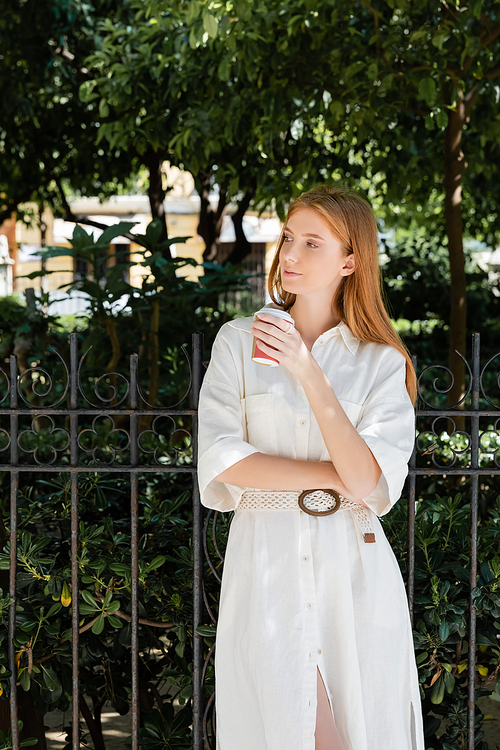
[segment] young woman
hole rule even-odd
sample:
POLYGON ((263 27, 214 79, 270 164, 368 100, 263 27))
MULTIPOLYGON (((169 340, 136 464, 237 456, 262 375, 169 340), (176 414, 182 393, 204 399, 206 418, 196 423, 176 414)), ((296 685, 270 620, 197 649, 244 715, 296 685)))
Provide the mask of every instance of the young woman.
POLYGON ((218 333, 201 392, 199 410, 199 482, 203 505, 222 511, 236 511, 230 529, 223 573, 215 655, 217 750, 424 750, 422 716, 407 598, 399 567, 377 517, 386 514, 400 497, 414 440, 415 374, 405 348, 392 327, 381 298, 376 221, 368 203, 346 188, 322 186, 307 192, 291 205, 269 276, 269 291, 275 307, 289 312, 294 323, 264 313, 226 323, 218 333), (334 490, 336 511, 327 515, 312 514, 306 500, 319 499, 320 510, 332 495, 318 492, 297 503, 303 490, 334 490), (279 366, 267 367, 252 361, 252 338, 257 337, 261 351, 279 361, 279 366))

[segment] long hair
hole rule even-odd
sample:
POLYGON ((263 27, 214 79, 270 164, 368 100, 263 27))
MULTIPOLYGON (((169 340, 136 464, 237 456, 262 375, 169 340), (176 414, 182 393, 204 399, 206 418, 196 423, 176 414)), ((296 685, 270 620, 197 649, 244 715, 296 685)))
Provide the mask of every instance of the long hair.
MULTIPOLYGON (((287 220, 297 211, 303 208, 313 209, 342 244, 347 256, 354 253, 355 259, 355 271, 342 279, 332 303, 334 311, 360 341, 390 345, 402 353, 406 360, 406 385, 411 401, 415 403, 417 392, 415 371, 408 351, 392 325, 383 300, 382 283, 378 260, 377 231, 376 219, 368 202, 347 187, 322 185, 303 194, 290 205, 287 220)), ((268 277, 268 291, 273 301, 288 311, 293 305, 296 295, 286 291, 282 288, 279 255, 285 238, 282 231, 268 277)))

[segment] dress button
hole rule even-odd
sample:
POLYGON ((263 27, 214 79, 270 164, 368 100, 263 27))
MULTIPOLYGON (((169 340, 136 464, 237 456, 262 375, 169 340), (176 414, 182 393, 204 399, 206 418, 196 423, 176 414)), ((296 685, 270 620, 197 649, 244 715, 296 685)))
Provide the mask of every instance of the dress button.
POLYGON ((321 649, 318 649, 317 652, 319 654, 323 653, 322 652, 321 649))
POLYGON ((309 602, 310 603, 306 603, 308 604, 306 605, 308 609, 312 609, 313 605, 313 604, 309 602))
POLYGON ((304 556, 303 559, 304 561, 308 561, 309 559, 309 557, 308 556, 304 556))
POLYGON ((306 424, 306 420, 301 420, 300 423, 301 426, 305 426, 306 424))

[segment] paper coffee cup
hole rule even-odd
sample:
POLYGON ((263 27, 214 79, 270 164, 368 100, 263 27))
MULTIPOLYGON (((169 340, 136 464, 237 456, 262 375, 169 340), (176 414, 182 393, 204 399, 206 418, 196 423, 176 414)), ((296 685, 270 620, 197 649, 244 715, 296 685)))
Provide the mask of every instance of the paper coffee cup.
MULTIPOLYGON (((259 343, 255 336, 253 340, 252 357, 252 361, 256 362, 256 363, 268 366, 275 366, 279 365, 279 361, 273 358, 259 348, 259 343)), ((294 327, 294 321, 291 315, 283 310, 278 308, 273 308, 265 307, 255 313, 254 318, 260 313, 271 315, 291 323, 294 327)))

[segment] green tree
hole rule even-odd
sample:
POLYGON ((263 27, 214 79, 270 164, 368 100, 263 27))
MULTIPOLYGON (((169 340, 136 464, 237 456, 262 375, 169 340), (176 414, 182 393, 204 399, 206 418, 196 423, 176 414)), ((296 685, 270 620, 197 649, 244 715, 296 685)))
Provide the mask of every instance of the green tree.
POLYGON ((343 125, 352 133, 352 142, 360 151, 370 178, 389 209, 395 207, 397 214, 386 211, 386 219, 400 224, 419 219, 433 234, 446 240, 450 267, 449 364, 455 375, 455 384, 450 394, 451 401, 458 402, 464 391, 464 364, 454 351, 466 352, 467 280, 463 242, 464 234, 489 241, 499 236, 500 220, 498 209, 498 155, 500 148, 499 100, 500 94, 497 79, 500 74, 500 7, 493 0, 476 0, 465 5, 453 2, 431 3, 426 0, 396 3, 392 0, 356 3, 356 12, 352 15, 352 4, 344 5, 336 23, 348 42, 338 47, 341 92, 325 114, 328 127, 335 128, 336 112, 343 111, 343 125))
POLYGON ((100 116, 97 107, 82 104, 78 96, 79 85, 88 75, 81 62, 93 47, 96 33, 95 25, 98 19, 122 11, 122 4, 112 0, 99 0, 91 7, 77 0, 52 1, 43 3, 8 0, 2 5, 0 29, 0 89, 3 95, 0 115, 0 223, 27 201, 37 202, 41 214, 45 204, 49 204, 70 220, 75 220, 67 199, 68 192, 105 197, 116 194, 134 170, 134 159, 126 152, 96 144, 100 116))
POLYGON ((157 192, 161 199, 161 162, 165 159, 191 172, 201 199, 199 232, 206 244, 205 261, 217 260, 222 215, 230 199, 238 205, 233 217, 237 241, 230 262, 240 262, 251 249, 242 229, 243 215, 250 205, 263 208, 275 202, 281 212, 295 184, 299 190, 306 180, 319 181, 346 162, 346 138, 323 135, 319 118, 322 105, 308 78, 312 65, 302 75, 296 63, 315 39, 295 34, 289 47, 278 38, 284 24, 292 23, 296 7, 277 2, 253 3, 243 0, 235 4, 193 0, 185 4, 135 0, 129 5, 135 14, 132 25, 115 18, 101 24, 102 44, 85 62, 92 78, 81 85, 82 100, 98 102, 105 116, 98 135, 109 142, 110 146, 138 152, 144 161, 154 159, 157 192), (219 206, 212 208, 207 195, 215 184, 219 191, 219 206))

